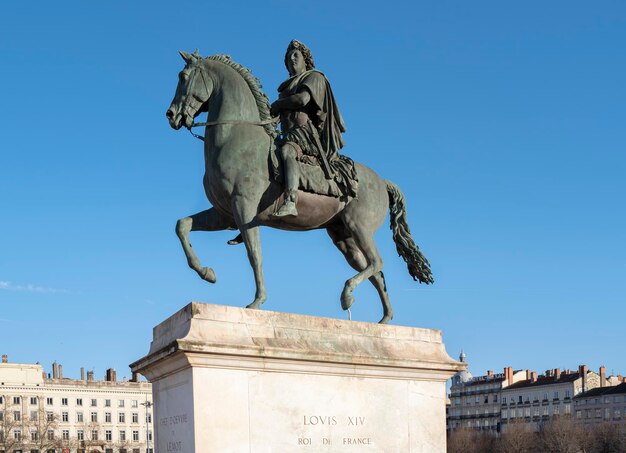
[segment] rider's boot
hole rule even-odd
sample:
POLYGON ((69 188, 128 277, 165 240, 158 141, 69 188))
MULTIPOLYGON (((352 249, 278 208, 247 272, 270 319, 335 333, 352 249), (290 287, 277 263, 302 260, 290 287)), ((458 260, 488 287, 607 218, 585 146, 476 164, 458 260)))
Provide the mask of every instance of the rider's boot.
POLYGON ((284 202, 277 211, 272 214, 273 217, 297 216, 298 214, 296 207, 297 197, 297 191, 299 179, 296 158, 296 152, 293 146, 286 145, 281 148, 281 155, 283 160, 285 175, 285 185, 284 202))
POLYGON ((287 190, 284 196, 284 202, 280 208, 276 212, 272 214, 275 217, 293 216, 297 216, 298 214, 296 207, 297 197, 297 190, 287 190))

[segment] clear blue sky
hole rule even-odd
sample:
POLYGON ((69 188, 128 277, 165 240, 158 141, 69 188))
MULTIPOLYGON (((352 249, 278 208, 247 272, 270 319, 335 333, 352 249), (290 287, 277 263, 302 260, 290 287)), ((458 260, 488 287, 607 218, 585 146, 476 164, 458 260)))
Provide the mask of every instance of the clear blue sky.
MULTIPOLYGON (((619 1, 476 1, 436 1, 421 2, 216 2, 2 2, 0 9, 0 209, 0 350, 16 362, 63 362, 65 375, 77 377, 80 366, 93 369, 100 378, 109 365, 129 376, 127 365, 147 353, 153 327, 191 300, 243 306, 253 300, 253 277, 243 247, 226 246, 231 233, 194 233, 191 240, 203 262, 217 270, 218 284, 205 284, 188 268, 174 232, 176 219, 209 207, 201 186, 203 167, 201 144, 184 131, 172 131, 164 117, 183 64, 177 50, 228 54, 254 71, 272 100, 286 73, 282 60, 287 43, 295 37, 310 45, 318 67, 330 80, 348 127, 345 153, 400 185, 408 201, 408 216, 415 239, 431 262, 436 282, 431 288, 413 282, 395 251, 387 224, 377 234, 395 314, 394 324, 442 329, 449 353, 456 358, 463 347, 475 375, 509 366, 534 369, 573 368, 582 363, 626 375, 626 257, 626 179, 626 3, 619 1)), ((290 233, 262 230, 265 272, 269 294, 265 309, 344 318, 338 301, 343 282, 354 274, 323 232, 290 233)), ((375 290, 366 283, 357 290, 353 315, 356 320, 377 321, 382 312, 375 290)))

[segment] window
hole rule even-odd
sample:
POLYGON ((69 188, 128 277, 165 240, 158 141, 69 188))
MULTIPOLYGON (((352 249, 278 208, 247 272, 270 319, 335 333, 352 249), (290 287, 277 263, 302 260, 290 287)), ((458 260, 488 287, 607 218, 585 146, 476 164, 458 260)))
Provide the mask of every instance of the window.
POLYGON ((504 396, 502 398, 502 404, 506 404, 507 402, 507 398, 508 397, 504 396))
POLYGON ((152 418, 151 413, 149 413, 146 415, 146 419, 147 423, 151 423, 152 422, 152 418))
POLYGON ((95 440, 94 441, 98 440, 98 430, 92 430, 91 435, 91 440, 95 440))
POLYGON ((62 412, 62 422, 69 422, 69 413, 67 412, 62 412))
POLYGON ((21 412, 19 411, 14 411, 13 417, 14 419, 14 421, 20 421, 21 419, 21 412))
POLYGON ((488 395, 485 395, 484 399, 484 403, 488 403, 489 402, 488 399, 489 401, 488 395))
POLYGON ((13 399, 13 404, 21 404, 21 398, 18 396, 14 396, 13 399))
POLYGON ((54 430, 48 430, 47 432, 47 436, 48 440, 53 440, 55 439, 55 435, 54 430))
POLYGON ((105 407, 111 407, 111 400, 109 399, 105 399, 105 407))
POLYGON ((90 404, 91 407, 96 407, 97 405, 97 399, 91 399, 90 404))
POLYGON ((76 403, 77 406, 81 406, 83 405, 83 401, 82 398, 77 398, 76 403))
POLYGON ((69 440, 69 430, 63 430, 62 433, 62 439, 65 440, 69 440))
POLYGON ((609 408, 605 408, 604 411, 604 417, 605 419, 609 419, 610 417, 610 410, 609 408))
POLYGON ((493 396, 493 402, 496 403, 498 402, 498 396, 499 395, 495 394, 493 396))
POLYGON ((46 399, 46 404, 49 405, 53 405, 53 398, 49 397, 47 398, 46 399))
POLYGON ((38 432, 36 431, 31 431, 31 441, 38 441, 38 432))
POLYGON ((46 413, 46 420, 50 422, 50 421, 54 421, 54 416, 53 412, 49 411, 47 412, 46 413))
POLYGON ((560 406, 558 405, 554 405, 553 412, 554 415, 559 415, 560 413, 560 406))
POLYGON ((82 441, 84 440, 84 431, 82 430, 77 430, 77 440, 82 441))
POLYGON ((548 406, 544 406, 543 409, 543 416, 548 416, 548 406))
POLYGON ((111 418, 111 412, 105 412, 105 423, 111 423, 112 416, 111 418))
POLYGON ((68 398, 62 398, 61 401, 61 405, 66 406, 68 405, 68 398))
POLYGON ((36 405, 38 404, 37 397, 30 397, 30 404, 32 405, 36 405))
POLYGON ((124 407, 124 401, 125 400, 122 399, 118 400, 118 407, 124 407))
POLYGON ((565 404, 564 407, 564 413, 568 415, 572 414, 571 413, 571 405, 569 404, 565 404))
POLYGON ((508 411, 507 409, 503 409, 501 412, 501 415, 503 419, 507 419, 508 417, 508 411))
POLYGON ((4 404, 4 397, 2 396, 0 396, 0 404, 4 404))
POLYGON ((4 421, 4 412, 2 411, 0 411, 0 422, 4 421))
POLYGON ((105 440, 108 441, 112 441, 112 431, 110 430, 106 430, 105 433, 105 440))
POLYGON ((95 422, 94 423, 98 421, 97 418, 98 418, 97 416, 97 412, 91 412, 91 422, 95 422))
POLYGON ((543 395, 543 400, 548 400, 548 394, 546 391, 543 395))
POLYGON ((556 391, 554 393, 554 399, 559 399, 559 393, 560 392, 556 391))
POLYGON ((582 417, 582 412, 581 410, 577 410, 576 413, 576 417, 577 419, 581 419, 582 417))
POLYGON ((138 400, 132 400, 131 403, 131 407, 133 408, 137 408, 138 406, 138 400))
POLYGON ((125 423, 125 413, 119 413, 118 416, 118 422, 121 423, 125 423))
POLYGON ((570 390, 565 390, 565 398, 570 398, 570 390))
POLYGON ((601 410, 599 409, 595 409, 595 417, 597 418, 601 418, 601 410))
POLYGON ((78 423, 79 421, 79 423, 84 421, 83 414, 82 412, 78 412, 76 413, 77 421, 78 423))
POLYGON ((17 429, 15 429, 14 432, 14 439, 17 441, 21 441, 21 430, 17 429))
POLYGON ((37 421, 38 419, 38 411, 31 411, 30 414, 30 420, 33 421, 37 421))
POLYGON ((133 430, 132 433, 132 438, 133 442, 138 442, 139 440, 139 431, 137 430, 133 430))
POLYGON ((122 441, 126 441, 126 434, 125 430, 120 430, 119 433, 119 440, 122 441))
POLYGON ((138 423, 139 415, 138 413, 132 413, 132 423, 138 423))
POLYGON ((135 453, 140 453, 140 449, 136 448, 133 448, 132 452, 135 453))
POLYGON ((152 441, 153 439, 152 435, 152 431, 150 429, 147 433, 147 437, 148 441, 152 441))

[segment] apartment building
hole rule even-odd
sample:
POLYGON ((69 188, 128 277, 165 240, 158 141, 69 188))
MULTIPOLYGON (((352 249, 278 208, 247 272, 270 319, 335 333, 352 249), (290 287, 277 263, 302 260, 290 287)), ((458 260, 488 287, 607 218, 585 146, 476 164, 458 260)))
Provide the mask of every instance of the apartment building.
MULTIPOLYGON (((526 371, 514 370, 510 367, 506 367, 502 373, 495 373, 490 370, 483 376, 473 377, 467 370, 456 373, 452 380, 449 397, 449 405, 447 413, 447 432, 460 428, 470 428, 488 431, 495 433, 500 432, 500 404, 501 394, 504 389, 527 377, 526 371)), ((462 352, 458 360, 465 363, 466 355, 462 352)))
POLYGON ((152 399, 151 384, 139 381, 136 377, 128 381, 118 381, 115 370, 109 368, 103 380, 95 380, 92 372, 81 370, 81 379, 64 378, 62 366, 54 363, 51 374, 46 374, 40 364, 11 364, 4 355, 0 364, 0 453, 153 453, 152 399))
POLYGON ((626 383, 623 378, 620 384, 612 386, 601 386, 582 393, 574 397, 574 414, 576 419, 582 422, 586 425, 592 425, 609 422, 616 424, 622 424, 626 422, 626 383))

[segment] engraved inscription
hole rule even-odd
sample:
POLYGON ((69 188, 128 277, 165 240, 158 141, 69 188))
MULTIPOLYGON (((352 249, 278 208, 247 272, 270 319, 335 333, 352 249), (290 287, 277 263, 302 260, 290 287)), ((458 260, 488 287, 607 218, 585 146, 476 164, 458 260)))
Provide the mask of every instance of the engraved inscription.
MULTIPOLYGON (((371 437, 361 437, 353 434, 361 434, 359 429, 351 435, 348 431, 337 433, 337 437, 332 438, 328 437, 297 437, 297 445, 304 447, 315 445, 320 446, 331 446, 335 443, 347 447, 354 447, 374 445, 371 437)), ((362 416, 350 416, 342 417, 335 415, 304 415, 302 419, 303 426, 314 428, 312 427, 334 427, 341 428, 352 431, 356 428, 363 428, 366 424, 366 417, 362 416)))

